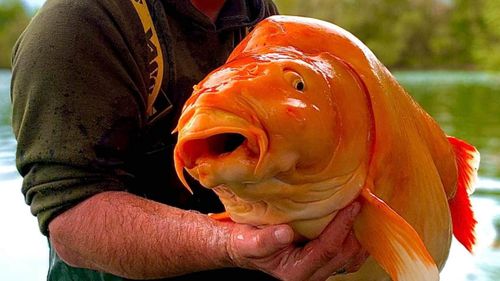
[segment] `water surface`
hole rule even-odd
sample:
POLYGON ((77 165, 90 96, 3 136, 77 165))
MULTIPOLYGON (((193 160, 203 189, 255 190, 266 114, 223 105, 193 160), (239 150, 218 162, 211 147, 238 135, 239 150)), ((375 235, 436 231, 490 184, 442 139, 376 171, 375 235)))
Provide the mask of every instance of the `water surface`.
MULTIPOLYGON (((447 134, 461 138, 475 145, 481 153, 480 179, 477 184, 477 191, 471 200, 478 219, 478 242, 474 256, 470 255, 459 243, 453 242, 449 259, 441 275, 441 281, 500 281, 500 244, 498 234, 500 230, 500 74, 494 74, 471 72, 398 72, 397 77, 414 98, 438 121, 447 134)), ((0 280, 25 281, 44 280, 48 263, 48 253, 46 240, 38 231, 36 220, 32 217, 20 191, 21 180, 15 168, 15 144, 10 125, 10 99, 9 94, 10 72, 0 70, 0 221, 3 225, 0 235, 0 280)))

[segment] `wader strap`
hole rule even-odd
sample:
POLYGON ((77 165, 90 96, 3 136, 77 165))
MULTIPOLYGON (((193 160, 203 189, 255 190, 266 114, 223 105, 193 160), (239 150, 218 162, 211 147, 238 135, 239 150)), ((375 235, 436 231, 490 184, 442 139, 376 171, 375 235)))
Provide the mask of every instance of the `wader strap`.
POLYGON ((157 110, 154 105, 157 98, 161 90, 161 86, 163 78, 164 68, 163 56, 157 33, 154 26, 152 18, 150 14, 146 0, 130 0, 138 15, 142 24, 148 42, 147 43, 150 60, 148 64, 149 78, 149 84, 147 102, 146 113, 150 121, 156 117, 157 110))

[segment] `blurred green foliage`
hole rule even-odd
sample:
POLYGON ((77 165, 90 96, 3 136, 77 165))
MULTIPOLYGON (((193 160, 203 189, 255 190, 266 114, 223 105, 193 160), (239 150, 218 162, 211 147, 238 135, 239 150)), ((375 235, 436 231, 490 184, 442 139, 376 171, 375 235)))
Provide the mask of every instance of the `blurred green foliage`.
POLYGON ((10 68, 11 64, 11 57, 12 49, 17 39, 29 22, 30 18, 30 14, 27 9, 20 0, 0 0, 0 68, 10 68))
POLYGON ((384 64, 392 68, 405 69, 461 69, 500 70, 500 0, 311 0, 307 1, 293 0, 275 0, 281 14, 308 16, 329 21, 338 25, 351 32, 368 46, 384 64))
MULTIPOLYGON (((346 29, 363 41, 387 67, 399 69, 449 69, 500 70, 500 0, 310 0, 306 1, 294 0, 275 0, 281 14, 309 16, 329 21, 346 29)), ((32 13, 23 4, 21 0, 0 0, 0 68, 10 68, 11 50, 17 38, 29 22, 32 13)))

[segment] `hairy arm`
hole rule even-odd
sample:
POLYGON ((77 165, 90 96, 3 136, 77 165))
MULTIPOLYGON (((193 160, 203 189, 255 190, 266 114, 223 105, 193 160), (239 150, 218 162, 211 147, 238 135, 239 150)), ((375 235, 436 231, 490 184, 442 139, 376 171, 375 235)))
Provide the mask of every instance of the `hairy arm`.
POLYGON ((144 199, 128 193, 110 191, 93 196, 53 219, 49 225, 50 240, 59 256, 67 263, 73 266, 103 271, 131 279, 149 279, 169 277, 197 271, 228 267, 242 267, 264 271, 283 280, 323 280, 340 268, 349 272, 356 271, 366 258, 366 254, 360 247, 350 230, 359 206, 348 207, 339 214, 320 237, 303 246, 298 246, 293 244, 294 234, 290 227, 281 225, 259 228, 228 222, 218 222, 202 214, 182 210, 144 199))
POLYGON ((72 266, 88 268, 112 273, 119 276, 136 279, 151 279, 178 275, 190 272, 230 266, 230 262, 225 245, 229 225, 215 221, 202 214, 182 210, 141 198, 125 192, 104 192, 90 198, 55 218, 49 225, 50 239, 56 251, 63 260, 72 266))

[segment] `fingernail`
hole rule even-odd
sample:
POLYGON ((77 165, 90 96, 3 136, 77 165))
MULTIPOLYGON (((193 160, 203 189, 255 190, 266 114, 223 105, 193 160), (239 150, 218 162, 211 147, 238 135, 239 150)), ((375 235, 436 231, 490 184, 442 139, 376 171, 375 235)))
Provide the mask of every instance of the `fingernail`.
POLYGON ((290 230, 290 229, 283 227, 282 227, 275 230, 274 235, 276 239, 279 243, 286 244, 288 244, 292 242, 293 238, 293 234, 290 230))

